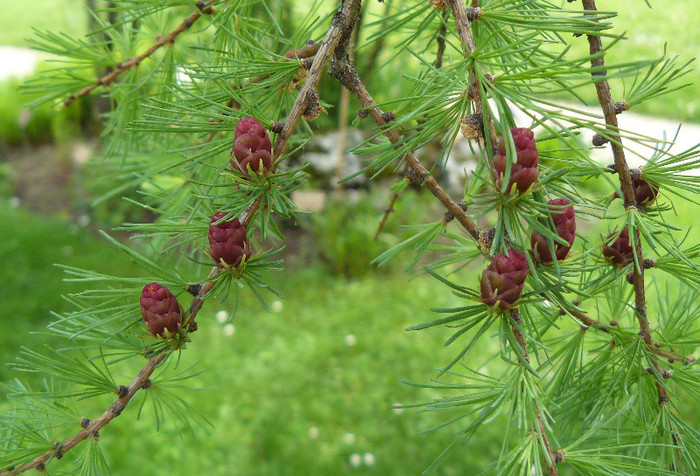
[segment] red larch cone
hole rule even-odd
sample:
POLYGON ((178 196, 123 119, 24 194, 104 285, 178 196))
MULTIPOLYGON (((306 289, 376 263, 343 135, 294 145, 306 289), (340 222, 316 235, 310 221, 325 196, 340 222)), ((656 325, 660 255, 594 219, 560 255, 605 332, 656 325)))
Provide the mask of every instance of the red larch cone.
MULTIPOLYGON (((567 241, 568 247, 555 241, 554 244, 555 253, 557 260, 563 260, 567 255, 574 241, 576 228, 575 212, 572 206, 565 208, 559 208, 551 214, 557 233, 560 237, 567 241)), ((534 256, 539 261, 545 263, 549 263, 553 261, 549 246, 546 237, 536 230, 533 230, 531 237, 531 244, 534 256)), ((562 207, 570 205, 570 201, 563 198, 549 200, 548 204, 557 207, 562 207)))
POLYGON ((496 254, 490 264, 483 272, 481 278, 481 301, 490 306, 494 306, 497 302, 499 308, 503 310, 509 310, 516 304, 522 293, 525 281, 529 272, 528 263, 524 253, 509 248, 508 255, 496 254))
POLYGON ((143 319, 153 336, 167 337, 178 332, 181 323, 183 311, 176 298, 167 287, 156 282, 152 282, 143 288, 140 303, 143 319))
MULTIPOLYGON (((512 128, 511 131, 517 155, 517 163, 511 163, 509 182, 506 190, 509 194, 514 184, 520 194, 525 193, 536 181, 539 175, 538 164, 538 152, 536 146, 533 132, 527 128, 512 128)), ((511 160, 506 155, 506 147, 504 139, 500 138, 497 149, 495 152, 492 167, 492 171, 499 187, 502 185, 504 176, 506 171, 507 160, 511 160)))
POLYGON ((218 266, 222 266, 222 261, 226 266, 233 267, 239 266, 244 257, 247 259, 253 254, 250 250, 245 226, 236 218, 216 224, 217 222, 227 215, 221 211, 212 216, 208 233, 208 238, 210 246, 210 254, 218 266))
POLYGON ((247 117, 240 120, 235 129, 233 148, 230 155, 234 157, 231 161, 231 165, 234 170, 238 170, 244 173, 248 173, 248 169, 254 172, 260 172, 272 169, 272 145, 268 133, 262 124, 253 117, 247 117))

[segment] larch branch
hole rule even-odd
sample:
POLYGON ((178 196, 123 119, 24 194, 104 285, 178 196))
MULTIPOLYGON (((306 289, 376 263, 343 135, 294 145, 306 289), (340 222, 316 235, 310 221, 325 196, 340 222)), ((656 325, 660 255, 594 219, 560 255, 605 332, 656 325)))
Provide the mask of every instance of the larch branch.
POLYGON ((94 83, 71 95, 63 101, 63 106, 68 106, 78 98, 86 96, 99 87, 111 85, 121 74, 140 65, 142 61, 149 57, 164 45, 173 44, 178 35, 187 30, 204 14, 212 14, 212 6, 219 0, 210 0, 205 3, 200 1, 196 5, 198 10, 193 12, 184 19, 176 28, 166 35, 158 38, 157 41, 141 54, 133 58, 129 58, 113 67, 112 71, 104 75, 97 78, 94 83))

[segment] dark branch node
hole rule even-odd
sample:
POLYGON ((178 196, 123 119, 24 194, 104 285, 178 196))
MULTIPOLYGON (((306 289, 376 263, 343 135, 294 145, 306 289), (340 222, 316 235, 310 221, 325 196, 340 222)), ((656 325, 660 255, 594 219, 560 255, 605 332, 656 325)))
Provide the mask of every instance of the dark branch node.
POLYGON ((82 417, 80 421, 80 425, 82 428, 86 428, 89 426, 90 422, 90 421, 88 418, 82 417))
POLYGON ((614 107, 615 113, 619 115, 619 114, 630 109, 630 106, 624 101, 619 101, 614 103, 614 107))
POLYGON ((390 122, 396 120, 396 115, 394 111, 389 111, 382 113, 382 117, 386 122, 390 122))
POLYGON ((195 296, 199 293, 203 285, 199 284, 191 284, 186 287, 187 292, 195 296))
POLYGON ((277 134, 281 133, 284 127, 284 123, 278 122, 272 122, 270 130, 274 133, 277 134))
POLYGON ((471 22, 478 20, 482 17, 482 12, 481 8, 475 7, 469 7, 466 9, 467 13, 467 19, 471 22))
POLYGON ((142 389, 148 389, 152 386, 152 382, 150 378, 148 379, 146 379, 146 380, 142 386, 142 389))
POLYGON ((554 454, 554 462, 558 464, 564 462, 565 455, 565 451, 563 450, 556 450, 558 451, 554 451, 553 456, 554 454))
POLYGON ((212 6, 207 6, 207 5, 204 1, 200 0, 198 0, 196 4, 197 8, 204 14, 210 14, 214 11, 212 6))
POLYGON ((592 144, 595 146, 602 146, 609 142, 609 140, 601 135, 597 133, 593 136, 592 140, 592 144))
POLYGON ((116 392, 117 395, 120 399, 125 397, 127 396, 129 392, 129 388, 123 385, 119 385, 119 386, 116 392))

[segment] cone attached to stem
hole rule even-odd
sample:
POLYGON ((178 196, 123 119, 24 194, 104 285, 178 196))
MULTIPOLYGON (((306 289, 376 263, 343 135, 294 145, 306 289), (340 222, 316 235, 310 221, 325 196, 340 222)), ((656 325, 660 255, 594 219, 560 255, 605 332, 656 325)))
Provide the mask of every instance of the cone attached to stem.
POLYGON ((503 310, 508 310, 515 306, 521 295, 529 270, 527 259, 523 253, 513 249, 509 249, 507 254, 495 254, 493 260, 483 272, 481 278, 481 301, 490 306, 496 306, 503 310))
MULTIPOLYGON (((573 207, 569 206, 571 202, 563 198, 559 198, 548 201, 549 206, 559 207, 556 211, 552 212, 551 217, 554 223, 557 234, 568 243, 568 246, 555 241, 554 244, 555 255, 558 260, 563 260, 567 256, 574 241, 576 228, 575 212, 573 207)), ((545 263, 551 263, 553 259, 549 245, 546 237, 536 230, 533 230, 531 237, 531 244, 534 256, 539 261, 545 263)))
POLYGON ((165 338, 177 333, 181 325, 183 311, 175 296, 170 291, 167 287, 156 282, 152 282, 143 288, 140 303, 143 319, 153 336, 159 336, 165 338))
POLYGON ((219 267, 236 267, 245 259, 247 260, 252 254, 249 248, 249 242, 246 233, 246 227, 236 218, 218 223, 222 219, 227 215, 222 212, 218 212, 212 216, 208 233, 208 238, 210 246, 210 255, 219 267))
POLYGON ((499 139, 497 150, 495 151, 492 166, 492 170, 498 187, 501 187, 505 176, 507 165, 507 161, 511 160, 510 169, 510 174, 506 192, 510 193, 515 185, 519 195, 524 194, 527 190, 535 184, 539 175, 538 164, 538 153, 534 137, 534 133, 528 128, 512 128, 511 132, 517 156, 517 159, 515 163, 507 155, 505 142, 503 138, 499 139))
POLYGON ((272 145, 268 134, 264 126, 256 119, 252 117, 247 117, 240 120, 235 128, 233 148, 230 155, 234 157, 231 161, 232 168, 246 174, 251 172, 260 173, 272 169, 272 145))

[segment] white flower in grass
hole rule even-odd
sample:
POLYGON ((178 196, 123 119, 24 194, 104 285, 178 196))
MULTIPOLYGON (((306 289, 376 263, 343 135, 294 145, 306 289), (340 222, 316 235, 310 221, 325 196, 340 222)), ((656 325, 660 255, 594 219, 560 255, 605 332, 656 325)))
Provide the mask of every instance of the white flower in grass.
POLYGON ((21 204, 21 200, 19 197, 15 196, 14 196, 10 198, 9 199, 8 201, 10 208, 15 209, 19 208, 21 204))
POLYGON ((404 408, 403 408, 401 403, 399 402, 397 402, 392 405, 392 412, 397 415, 399 415, 403 413, 404 412, 404 408))
POLYGON ((362 457, 360 454, 356 453, 352 453, 349 458, 349 463, 351 467, 355 468, 359 467, 362 463, 362 457))
POLYGON ((230 324, 226 324, 223 328, 223 331, 224 335, 228 337, 232 336, 235 332, 235 328, 234 324, 228 323, 230 324))
POLYGON ((351 347, 356 345, 357 341, 357 340, 356 336, 352 334, 349 334, 345 336, 344 341, 347 346, 351 347))
POLYGON ((313 439, 317 439, 319 435, 319 429, 316 427, 310 427, 308 431, 309 438, 313 439))
POLYGON ((215 315, 216 322, 223 323, 228 320, 229 316, 227 312, 224 310, 219 310, 215 315))
POLYGON ((347 433, 343 436, 343 440, 346 444, 350 445, 355 443, 356 439, 356 435, 352 433, 347 433))
POLYGON ((368 466, 372 466, 375 464, 376 460, 374 455, 370 452, 366 452, 363 456, 363 460, 364 464, 368 466))
POLYGON ((81 227, 85 227, 89 225, 91 221, 90 216, 86 214, 81 214, 77 219, 77 224, 81 227))
POLYGON ((282 302, 280 300, 276 300, 271 303, 271 310, 276 313, 280 312, 282 310, 283 306, 282 302))

